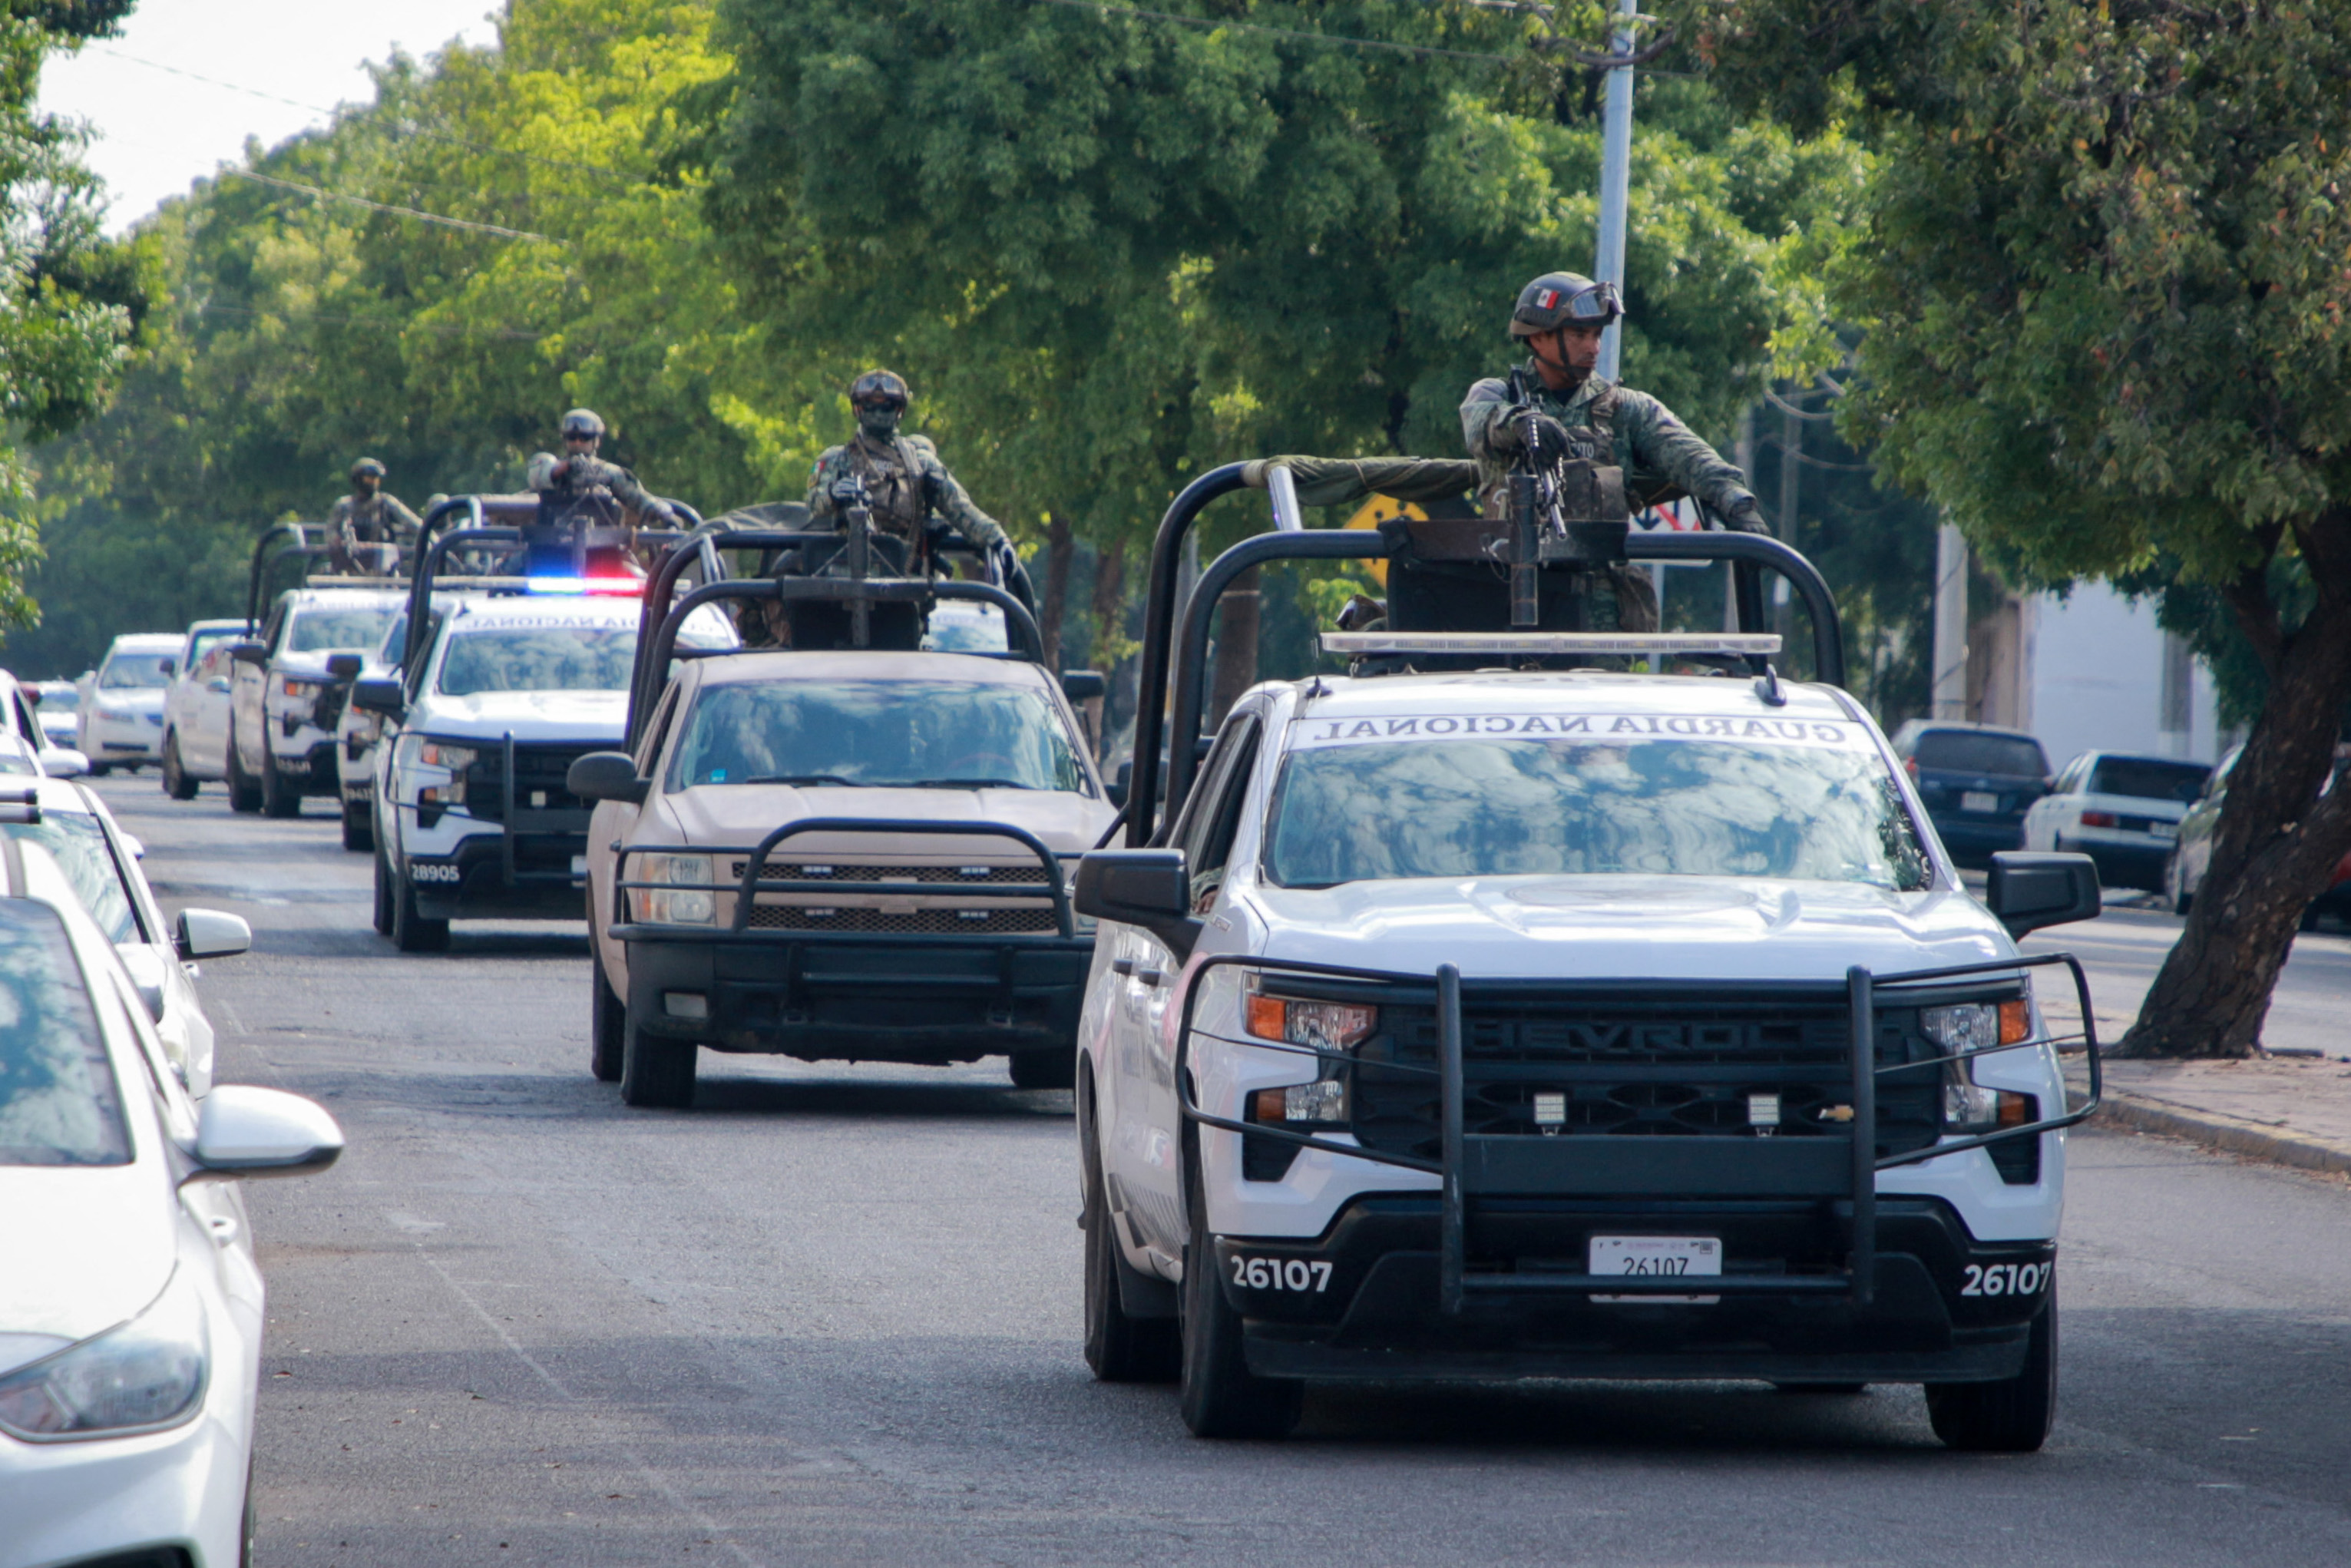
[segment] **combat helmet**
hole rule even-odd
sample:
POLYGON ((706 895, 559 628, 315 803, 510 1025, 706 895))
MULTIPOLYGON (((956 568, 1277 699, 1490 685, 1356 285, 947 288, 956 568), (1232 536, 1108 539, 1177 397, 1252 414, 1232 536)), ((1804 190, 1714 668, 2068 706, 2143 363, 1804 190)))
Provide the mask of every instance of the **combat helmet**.
POLYGON ((862 406, 870 402, 893 402, 902 413, 910 402, 910 391, 904 380, 891 371, 876 368, 857 376, 848 392, 852 406, 862 406))
POLYGON ((1550 272, 1534 278, 1520 291, 1509 329, 1511 337, 1522 339, 1567 326, 1608 325, 1623 315, 1622 298, 1614 283, 1598 283, 1577 273, 1550 272))
POLYGON ((385 465, 371 456, 362 456, 351 465, 348 476, 354 482, 364 476, 376 478, 380 481, 386 476, 385 465))
POLYGON ((605 423, 594 411, 584 408, 576 408, 563 414, 560 425, 560 435, 567 439, 578 434, 592 440, 600 439, 605 433, 605 423))

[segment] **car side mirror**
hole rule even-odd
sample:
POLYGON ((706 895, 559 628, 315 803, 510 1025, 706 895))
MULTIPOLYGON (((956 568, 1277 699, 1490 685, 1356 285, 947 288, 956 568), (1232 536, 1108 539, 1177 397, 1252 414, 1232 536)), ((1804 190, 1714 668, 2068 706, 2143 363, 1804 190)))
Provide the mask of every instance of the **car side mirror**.
POLYGON ((89 774, 92 768, 88 755, 77 749, 55 747, 43 748, 37 755, 37 759, 45 775, 55 778, 75 778, 89 774))
POLYGON ((360 655, 346 653, 331 654, 327 662, 327 671, 331 679, 340 681, 352 680, 359 676, 364 664, 360 655))
POLYGON ((235 663, 258 666, 266 663, 266 644, 259 641, 246 640, 231 644, 228 651, 230 658, 235 663))
POLYGON ((355 679, 349 700, 351 706, 396 720, 403 717, 406 705, 404 686, 400 680, 382 677, 355 679))
POLYGON ((1107 687, 1106 678, 1100 671, 1062 671, 1060 680, 1065 695, 1073 705, 1105 696, 1107 687))
POLYGON ((344 1148, 344 1136, 332 1116, 312 1101, 284 1092, 253 1086, 216 1085, 202 1103, 193 1158, 199 1168, 193 1179, 221 1180, 311 1174, 332 1166, 344 1148))
POLYGON ((1150 929, 1180 958, 1188 957, 1203 925, 1190 915, 1190 890, 1185 855, 1180 850, 1093 851, 1080 861, 1072 902, 1080 914, 1150 929))
POLYGON ((2086 854, 2002 851, 1992 855, 1984 902, 2013 937, 2047 926, 2098 917, 2103 906, 2095 862, 2086 854))
POLYGON ((638 774, 634 759, 619 750, 586 753, 570 763, 565 785, 571 794, 587 800, 617 800, 642 805, 650 792, 650 781, 638 774))
POLYGON ((236 956, 247 952, 253 944, 250 925, 242 918, 228 913, 199 908, 183 909, 174 925, 174 947, 183 961, 236 956))
POLYGON ((174 676, 177 671, 176 660, 172 657, 163 657, 157 662, 160 673, 167 678, 174 676))
POLYGON ((1112 805, 1123 809, 1126 804, 1132 782, 1133 764, 1131 758, 1119 763, 1113 779, 1106 787, 1106 795, 1112 805))

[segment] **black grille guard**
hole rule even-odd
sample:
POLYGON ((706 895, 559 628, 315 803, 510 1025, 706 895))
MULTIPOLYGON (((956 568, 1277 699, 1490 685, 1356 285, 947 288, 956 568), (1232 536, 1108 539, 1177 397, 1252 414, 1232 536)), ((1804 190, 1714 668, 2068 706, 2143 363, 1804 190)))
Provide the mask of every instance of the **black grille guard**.
MULTIPOLYGON (((1470 1295, 1836 1296, 1867 1306, 1876 1284, 1876 1172, 2074 1126, 2095 1113, 2102 1100, 2102 1072, 2087 977, 2073 955, 2062 952, 1877 977, 1860 966, 1847 970, 1848 1047, 1854 1115, 1845 1142, 1696 1135, 1670 1140, 1466 1135, 1461 977, 1456 966, 1442 965, 1429 977, 1228 954, 1207 956, 1192 966, 1179 1014, 1174 1079, 1181 1114, 1196 1124, 1440 1176, 1440 1307, 1458 1315, 1470 1295), (1442 1158, 1433 1160, 1210 1114, 1194 1100, 1189 1055, 1201 977, 1225 966, 1396 988, 1401 999, 1436 998, 1439 1036, 1438 1066, 1379 1061, 1382 1071, 1425 1074, 1439 1079, 1442 1158), (1644 1166, 1653 1181, 1687 1180, 1674 1158, 1703 1152, 1736 1189, 1743 1175, 1750 1190, 1834 1204, 1849 1215, 1849 1267, 1837 1274, 1625 1277, 1564 1273, 1478 1275, 1465 1269, 1466 1235, 1472 1201, 1481 1197, 1647 1196, 1627 1167, 1644 1166), (1876 1082, 1880 1076, 1939 1069, 1946 1062, 2078 1040, 2085 1050, 2089 1083, 2088 1100, 2078 1108, 2018 1126, 1876 1156, 1876 1082), (1876 1066, 1874 1043, 1880 993, 1898 1001, 1904 990, 1972 977, 2017 977, 2023 969, 2063 965, 2072 977, 2083 1020, 2078 1035, 2047 1034, 2015 1045, 1876 1066)), ((1343 1051, 1252 1040, 1250 1047, 1309 1056, 1353 1071, 1358 1059, 1343 1051)), ((1500 982, 1515 992, 1589 993, 1591 984, 1555 980, 1500 982)), ((1720 1197, 1723 1178, 1708 1177, 1702 1192, 1720 1197)))

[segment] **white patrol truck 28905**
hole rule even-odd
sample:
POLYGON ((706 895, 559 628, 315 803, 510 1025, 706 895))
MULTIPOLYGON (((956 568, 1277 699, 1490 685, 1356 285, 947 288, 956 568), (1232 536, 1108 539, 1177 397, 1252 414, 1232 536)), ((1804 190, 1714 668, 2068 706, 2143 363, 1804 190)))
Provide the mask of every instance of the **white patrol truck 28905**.
MULTIPOLYGON (((373 818, 376 855, 376 924, 405 952, 445 947, 451 919, 578 919, 590 806, 567 789, 566 773, 576 758, 621 743, 641 605, 632 594, 571 592, 454 600, 426 652, 400 681, 365 680, 354 692, 389 721, 375 748, 373 818)), ((689 646, 732 646, 733 628, 713 612, 692 626, 689 646)))
MULTIPOLYGON (((1876 724, 1835 686, 1780 681, 1776 635, 1545 632, 1534 587, 1484 561, 1537 559, 1526 533, 1481 519, 1363 544, 1295 529, 1240 544, 1200 575, 1175 661, 1170 824, 1156 826, 1149 772, 1130 795, 1129 848, 1085 857, 1075 903, 1102 924, 1081 1029, 1080 1106, 1088 1361, 1107 1380, 1181 1375, 1183 1416, 1200 1436, 1279 1436, 1311 1382, 1541 1377, 1759 1379, 1807 1389, 1923 1384, 1937 1433, 1959 1448, 2037 1448, 2054 1409, 2056 1256, 2069 1113, 2057 1043, 2032 988, 2055 964, 2086 994, 2071 959, 2020 956, 2017 934, 2097 913, 2095 871, 2082 856, 2000 856, 1983 903, 1966 891, 1876 724), (1209 615, 1225 583, 1264 559, 1388 554, 1391 630, 1324 636, 1359 674, 1258 686, 1237 701, 1187 789, 1209 615), (1459 623, 1486 613, 1537 628, 1485 633, 1459 623), (1417 599, 1428 559, 1465 569, 1417 599), (1634 658, 1689 674, 1634 673, 1634 658)), ((1643 549, 1776 567, 1805 591, 1823 670, 1842 670, 1832 601, 1809 563, 1775 541, 1719 534, 1643 549)), ((1164 689, 1179 525, 1157 547, 1143 688, 1164 689)), ((1157 708, 1145 703, 1136 756, 1158 757, 1157 708)), ((1559 554, 1609 545, 1564 535, 1559 554)))

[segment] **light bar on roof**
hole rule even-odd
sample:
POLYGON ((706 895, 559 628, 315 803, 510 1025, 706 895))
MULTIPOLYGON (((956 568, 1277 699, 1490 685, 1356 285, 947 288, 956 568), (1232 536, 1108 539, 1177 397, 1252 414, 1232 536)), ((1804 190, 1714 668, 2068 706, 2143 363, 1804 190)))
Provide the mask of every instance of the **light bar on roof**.
POLYGON ((1698 655, 1769 656, 1780 653, 1783 639, 1775 633, 1514 632, 1327 632, 1321 634, 1321 646, 1325 653, 1347 655, 1395 654, 1600 655, 1635 656, 1698 655))
POLYGON ((575 596, 590 595, 641 596, 644 586, 643 580, 624 576, 588 577, 535 576, 527 580, 528 592, 535 594, 575 596))

